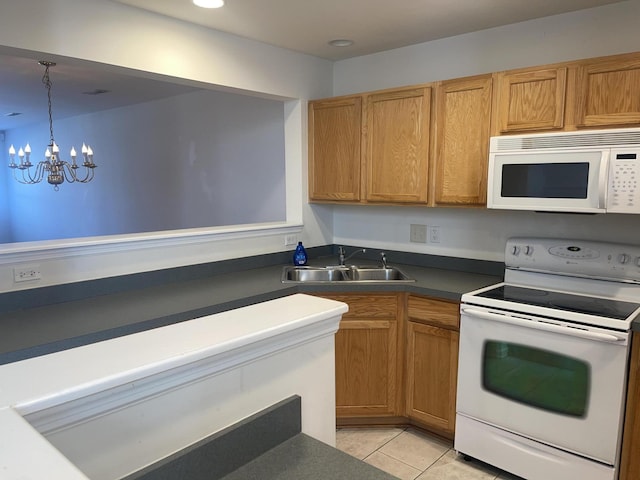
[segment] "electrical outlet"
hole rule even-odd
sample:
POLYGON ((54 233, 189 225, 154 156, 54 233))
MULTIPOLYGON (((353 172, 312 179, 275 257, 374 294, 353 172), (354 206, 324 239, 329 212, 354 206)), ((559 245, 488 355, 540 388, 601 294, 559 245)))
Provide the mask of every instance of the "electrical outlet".
POLYGON ((16 267, 13 269, 15 282, 21 282, 37 280, 41 279, 42 277, 39 265, 28 265, 30 266, 16 267))
POLYGON ((284 245, 287 246, 292 246, 297 245, 298 242, 296 234, 288 234, 290 235, 285 235, 284 240, 284 245))
POLYGON ((410 224, 410 242, 419 243, 427 243, 427 226, 418 224, 410 224))
POLYGON ((429 229, 429 242, 432 243, 440 243, 441 241, 441 227, 439 226, 430 226, 429 229))

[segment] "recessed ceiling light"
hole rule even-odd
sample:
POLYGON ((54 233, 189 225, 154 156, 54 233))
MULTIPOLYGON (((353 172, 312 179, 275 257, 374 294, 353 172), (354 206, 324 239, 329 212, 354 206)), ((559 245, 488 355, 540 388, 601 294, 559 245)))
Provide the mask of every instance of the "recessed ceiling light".
POLYGON ((223 7, 225 3, 224 0, 193 0, 193 3, 197 6, 204 8, 218 8, 223 7))
POLYGON ((329 40, 329 45, 336 47, 345 47, 350 46, 354 44, 354 41, 349 39, 335 39, 330 41, 329 40))

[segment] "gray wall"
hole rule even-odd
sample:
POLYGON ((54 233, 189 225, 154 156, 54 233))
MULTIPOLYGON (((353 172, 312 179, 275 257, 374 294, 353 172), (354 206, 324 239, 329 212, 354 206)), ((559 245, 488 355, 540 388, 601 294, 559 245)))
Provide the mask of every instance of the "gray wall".
MULTIPOLYGON (((90 143, 95 151, 96 177, 90 184, 63 184, 57 193, 46 182, 36 185, 22 185, 11 181, 7 192, 20 209, 13 209, 9 222, 12 242, 132 233, 189 228, 280 221, 285 221, 284 105, 279 101, 214 91, 203 90, 166 99, 63 120, 53 120, 56 140, 67 160, 72 141, 78 151, 82 141, 90 143)), ((33 148, 32 160, 41 158, 48 139, 48 124, 7 131, 6 144, 24 145, 28 140, 33 148)))
POLYGON ((5 145, 4 138, 4 132, 0 132, 0 159, 3 159, 0 163, 0 243, 5 243, 9 242, 11 238, 10 233, 9 213, 11 209, 10 197, 7 192, 7 179, 10 174, 8 166, 9 162, 7 150, 9 148, 5 145))
MULTIPOLYGON (((640 1, 632 0, 597 8, 524 22, 337 62, 334 71, 334 93, 338 95, 404 85, 408 85, 568 60, 640 51, 640 37, 636 23, 640 15, 640 1)), ((526 212, 462 208, 352 207, 336 206, 334 210, 334 243, 368 246, 372 248, 390 248, 421 253, 503 261, 506 238, 514 236, 536 236, 600 240, 637 244, 640 240, 640 215, 601 215, 541 214, 526 212), (424 244, 409 242, 410 224, 422 224, 441 227, 441 242, 424 244)))

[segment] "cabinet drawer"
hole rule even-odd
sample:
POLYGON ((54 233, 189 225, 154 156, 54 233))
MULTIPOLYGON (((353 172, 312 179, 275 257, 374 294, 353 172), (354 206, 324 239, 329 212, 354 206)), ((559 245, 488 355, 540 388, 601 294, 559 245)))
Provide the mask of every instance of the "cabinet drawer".
POLYGON ((430 298, 411 295, 408 300, 408 316, 411 321, 439 326, 452 329, 459 329, 459 304, 456 302, 449 302, 430 298))
POLYGON ((320 296, 349 304, 349 311, 343 315, 343 319, 350 319, 365 318, 369 319, 382 318, 390 318, 395 319, 397 315, 397 295, 357 294, 339 295, 327 294, 322 294, 320 296))

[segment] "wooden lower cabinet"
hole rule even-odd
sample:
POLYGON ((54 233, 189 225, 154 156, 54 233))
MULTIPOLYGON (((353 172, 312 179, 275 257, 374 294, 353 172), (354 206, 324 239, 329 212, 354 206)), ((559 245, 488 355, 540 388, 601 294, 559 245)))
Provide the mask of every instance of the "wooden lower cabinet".
POLYGON ((401 392, 399 388, 401 378, 398 343, 399 333, 398 311, 401 306, 398 301, 398 294, 353 294, 321 296, 349 304, 349 311, 344 315, 335 338, 336 364, 336 414, 337 418, 378 417, 394 417, 401 414, 401 392))
POLYGON ((420 296, 410 295, 408 301, 407 344, 406 357, 406 413, 410 420, 427 429, 432 430, 446 437, 453 438, 455 426, 455 406, 457 379, 459 332, 459 304, 420 296))
POLYGON ((455 404, 457 373, 459 310, 459 303, 420 296, 403 294, 353 293, 349 294, 321 294, 321 296, 349 304, 349 312, 344 315, 335 338, 336 372, 336 417, 339 425, 352 425, 413 424, 447 438, 453 438, 455 418, 455 404))
POLYGON ((409 321, 407 331, 408 337, 407 360, 407 414, 409 418, 418 421, 421 425, 434 430, 445 436, 452 437, 454 432, 455 418, 455 400, 457 375, 458 333, 450 330, 409 321))

